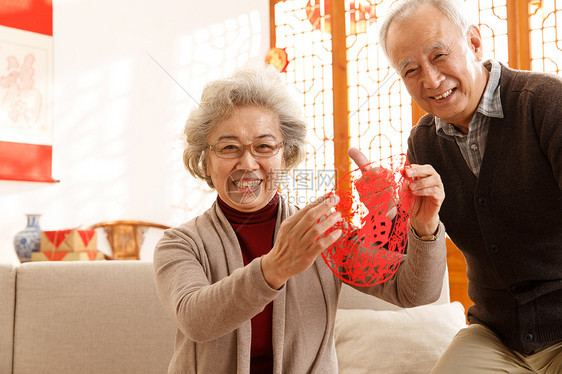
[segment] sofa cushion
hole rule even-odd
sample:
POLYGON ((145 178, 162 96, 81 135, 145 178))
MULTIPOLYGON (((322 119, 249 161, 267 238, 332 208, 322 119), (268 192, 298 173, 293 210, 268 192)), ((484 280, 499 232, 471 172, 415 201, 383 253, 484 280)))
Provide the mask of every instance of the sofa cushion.
POLYGON ((156 294, 152 264, 147 262, 131 261, 95 261, 91 262, 47 262, 27 263, 19 266, 17 277, 14 364, 14 373, 105 373, 165 373, 173 351, 175 327, 162 308, 156 294))
POLYGON ((16 267, 6 264, 0 264, 0 373, 12 373, 12 367, 13 343, 14 323, 15 288, 16 278, 16 267))
POLYGON ((444 304, 435 304, 406 309, 389 311, 375 310, 338 310, 336 318, 335 339, 339 370, 340 374, 350 373, 357 374, 367 373, 402 374, 429 373, 431 369, 457 332, 466 325, 463 305, 458 302, 444 304))

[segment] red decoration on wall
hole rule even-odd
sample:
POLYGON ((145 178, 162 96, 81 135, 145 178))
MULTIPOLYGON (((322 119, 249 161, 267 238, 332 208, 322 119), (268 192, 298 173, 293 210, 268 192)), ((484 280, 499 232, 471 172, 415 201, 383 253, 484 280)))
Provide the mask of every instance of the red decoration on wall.
MULTIPOLYGON (((367 0, 357 0, 350 2, 350 10, 348 11, 349 19, 350 34, 366 33, 367 26, 375 20, 375 5, 373 5, 367 0)), ((314 29, 322 31, 326 33, 331 33, 331 13, 330 0, 308 0, 306 7, 306 11, 307 17, 314 29)))
POLYGON ((0 0, 0 179, 25 181, 56 182, 51 176, 52 168, 52 87, 53 81, 52 62, 52 16, 53 12, 51 0, 32 0, 24 1, 0 0))
POLYGON ((278 48, 273 46, 267 53, 265 58, 265 62, 274 66, 281 72, 285 72, 288 64, 288 56, 285 49, 278 48))
POLYGON ((51 177, 52 165, 52 146, 9 142, 0 141, 0 179, 22 181, 53 182, 57 182, 51 177))
POLYGON ((38 33, 51 36, 53 35, 53 24, 52 17, 53 11, 52 4, 52 0, 34 0, 28 1, 0 0, 0 25, 4 26, 38 33))
POLYGON ((340 200, 336 208, 342 215, 342 220, 333 229, 342 229, 343 237, 322 253, 324 261, 339 278, 348 283, 358 286, 370 286, 385 282, 392 277, 399 267, 406 247, 410 215, 415 199, 407 186, 410 181, 405 175, 404 170, 408 165, 405 155, 390 157, 378 163, 365 165, 349 173, 340 180, 335 193, 339 196, 340 200))

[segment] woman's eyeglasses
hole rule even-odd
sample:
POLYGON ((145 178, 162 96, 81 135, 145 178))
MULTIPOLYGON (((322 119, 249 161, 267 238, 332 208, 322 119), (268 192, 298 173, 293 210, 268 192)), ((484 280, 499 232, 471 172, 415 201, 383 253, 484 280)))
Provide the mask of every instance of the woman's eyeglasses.
POLYGON ((225 159, 232 159, 240 157, 244 152, 244 150, 249 150, 252 156, 259 158, 265 158, 274 156, 278 154, 280 148, 284 146, 285 142, 265 141, 261 140, 245 145, 243 145, 238 142, 233 141, 219 142, 214 145, 208 145, 208 148, 212 151, 214 151, 217 157, 225 159))

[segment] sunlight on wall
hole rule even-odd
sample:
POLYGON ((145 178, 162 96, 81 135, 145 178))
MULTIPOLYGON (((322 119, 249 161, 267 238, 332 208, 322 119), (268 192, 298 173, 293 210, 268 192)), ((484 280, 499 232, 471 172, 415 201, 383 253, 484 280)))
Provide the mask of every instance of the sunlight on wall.
MULTIPOLYGON (((197 102, 203 87, 210 80, 223 77, 229 74, 236 68, 256 58, 261 59, 259 47, 263 36, 259 15, 257 11, 253 11, 247 14, 241 15, 236 18, 228 19, 221 23, 216 23, 188 34, 178 37, 175 42, 174 59, 177 76, 173 76, 197 102)), ((180 90, 176 90, 176 98, 181 101, 189 97, 180 90)), ((190 104, 196 104, 192 99, 190 104)))
MULTIPOLYGON (((247 62, 262 62, 269 45, 267 21, 269 15, 267 3, 256 4, 250 0, 221 4, 201 4, 193 0, 171 0, 165 4, 155 0, 147 0, 139 4, 133 0, 54 0, 55 113, 53 147, 53 176, 61 181, 52 185, 1 182, 0 190, 0 262, 17 262, 12 243, 14 234, 25 227, 25 213, 42 213, 41 226, 44 230, 84 227, 106 220, 131 219, 150 221, 175 226, 187 221, 210 207, 216 196, 203 182, 196 181, 184 168, 182 158, 184 145, 183 128, 187 116, 199 98, 204 85, 209 81, 226 75, 247 62)), ((147 241, 148 250, 143 247, 143 259, 150 259, 154 242, 147 241)))
POLYGON ((136 52, 120 58, 99 61, 90 70, 76 70, 65 94, 73 99, 61 109, 57 130, 64 134, 57 139, 67 145, 63 157, 75 160, 70 167, 66 165, 58 174, 62 180, 86 184, 78 191, 69 191, 65 209, 55 209, 58 213, 51 214, 54 221, 64 221, 72 207, 80 206, 80 224, 85 225, 108 219, 144 219, 178 225, 209 208, 216 196, 204 182, 200 182, 191 177, 184 168, 182 158, 184 145, 183 126, 190 110, 196 105, 204 85, 209 81, 230 74, 235 68, 255 59, 261 60, 260 45, 263 36, 259 12, 252 11, 177 37, 166 47, 155 47, 154 42, 142 35, 132 39, 134 33, 128 29, 127 41, 134 44, 136 52), (168 106, 169 113, 155 115, 153 127, 149 118, 140 118, 149 124, 136 123, 135 118, 141 110, 136 102, 139 88, 147 91, 154 90, 155 101, 139 103, 143 106, 168 106), (152 200, 168 202, 168 206, 153 206, 161 211, 160 216, 150 212, 152 200), (100 182, 103 186, 100 196, 100 182))
POLYGON ((235 18, 227 19, 223 22, 213 24, 177 38, 175 45, 174 67, 170 71, 169 83, 173 92, 177 117, 180 118, 177 128, 177 136, 174 140, 172 149, 166 159, 166 165, 175 165, 170 170, 168 192, 172 201, 170 206, 174 212, 174 216, 181 221, 187 216, 192 217, 208 209, 216 197, 215 192, 210 189, 205 182, 196 180, 190 176, 183 166, 182 158, 185 141, 183 134, 183 126, 191 110, 198 104, 204 85, 214 79, 221 78, 230 74, 234 70, 250 61, 257 60, 261 62, 260 47, 263 35, 259 14, 256 10, 235 18))
MULTIPOLYGON (((55 155, 64 148, 64 155, 57 155, 75 162, 64 163, 64 167, 56 171, 68 188, 66 199, 62 202, 67 209, 53 209, 51 214, 55 220, 63 220, 72 207, 79 207, 81 216, 87 221, 88 217, 103 216, 111 217, 123 214, 127 197, 131 195, 131 186, 127 177, 128 169, 126 162, 128 149, 127 144, 130 137, 128 125, 131 108, 130 98, 135 59, 125 58, 108 64, 100 64, 95 68, 85 71, 76 72, 73 87, 66 87, 66 95, 72 98, 65 107, 60 109, 64 114, 60 113, 57 120, 58 144, 55 148, 55 155), (100 195, 100 182, 104 187, 100 195), (76 185, 84 185, 77 190, 76 185)), ((93 222, 77 222, 77 224, 88 224, 93 222)))

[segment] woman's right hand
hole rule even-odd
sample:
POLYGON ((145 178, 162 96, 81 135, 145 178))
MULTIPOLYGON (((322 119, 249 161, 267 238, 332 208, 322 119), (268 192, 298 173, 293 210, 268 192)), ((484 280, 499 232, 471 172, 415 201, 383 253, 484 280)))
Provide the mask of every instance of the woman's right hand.
POLYGON ((262 258, 261 265, 264 276, 269 285, 276 289, 280 288, 289 278, 306 270, 312 265, 320 253, 340 238, 342 231, 339 229, 328 232, 341 218, 341 214, 332 210, 340 199, 335 195, 329 194, 323 196, 315 202, 309 204, 282 222, 274 245, 271 251, 262 258))

